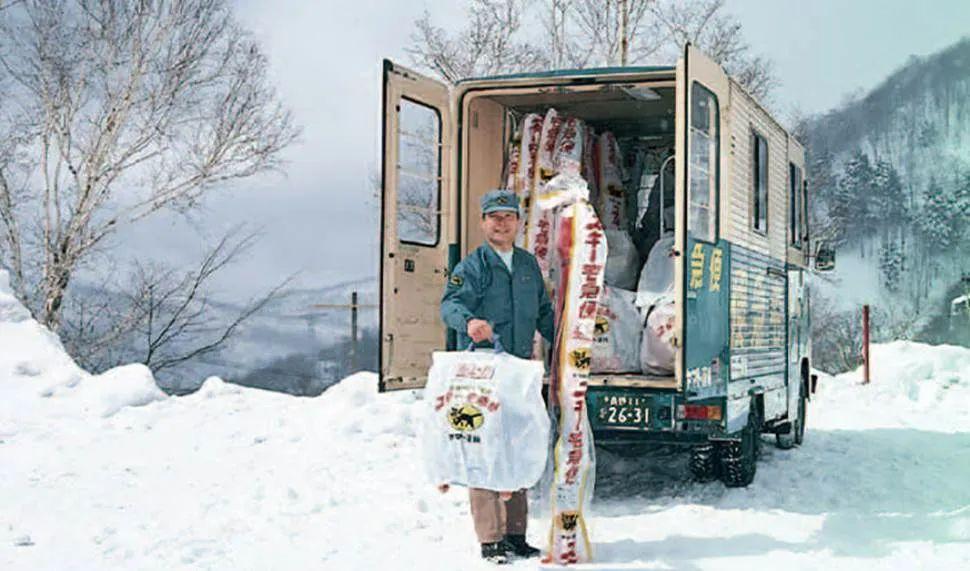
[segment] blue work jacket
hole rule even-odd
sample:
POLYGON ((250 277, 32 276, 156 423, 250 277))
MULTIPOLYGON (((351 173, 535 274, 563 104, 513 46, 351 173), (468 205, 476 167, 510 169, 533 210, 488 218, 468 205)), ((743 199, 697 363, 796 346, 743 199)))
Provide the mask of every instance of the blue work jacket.
MULTIPOLYGON (((458 350, 464 350, 472 343, 467 333, 467 322, 473 318, 482 319, 490 323, 494 333, 499 335, 501 344, 508 353, 527 359, 532 357, 534 336, 537 329, 543 337, 552 342, 554 321, 552 308, 537 261, 534 256, 524 249, 514 247, 511 274, 500 257, 490 245, 484 243, 456 265, 449 278, 441 303, 441 316, 446 325, 457 332, 458 350)), ((491 347, 492 343, 485 341, 476 346, 491 347)))

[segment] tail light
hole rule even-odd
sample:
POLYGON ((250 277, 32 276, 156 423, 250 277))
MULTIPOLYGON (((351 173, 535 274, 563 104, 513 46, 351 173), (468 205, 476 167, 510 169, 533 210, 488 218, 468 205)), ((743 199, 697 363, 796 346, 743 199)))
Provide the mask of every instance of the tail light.
POLYGON ((677 416, 678 420, 722 420, 722 408, 718 405, 677 405, 677 416))

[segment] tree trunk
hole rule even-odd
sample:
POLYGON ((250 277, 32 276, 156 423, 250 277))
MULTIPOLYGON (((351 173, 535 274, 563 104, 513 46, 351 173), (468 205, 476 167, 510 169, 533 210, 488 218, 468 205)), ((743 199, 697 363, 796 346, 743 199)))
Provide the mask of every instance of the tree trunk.
POLYGON ((627 29, 628 25, 629 9, 627 0, 619 0, 620 22, 620 66, 626 66, 628 59, 628 38, 627 29))

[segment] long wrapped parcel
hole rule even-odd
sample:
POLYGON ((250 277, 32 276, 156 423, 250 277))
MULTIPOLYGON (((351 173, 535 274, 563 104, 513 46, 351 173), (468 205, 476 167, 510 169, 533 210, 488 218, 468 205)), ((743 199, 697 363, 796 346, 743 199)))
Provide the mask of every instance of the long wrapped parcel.
POLYGON ((579 175, 562 174, 547 182, 539 201, 540 208, 556 212, 555 259, 559 266, 556 300, 558 326, 550 384, 550 401, 557 405, 559 413, 558 433, 554 449, 554 474, 551 494, 553 519, 547 556, 547 560, 561 565, 591 561, 592 549, 584 518, 584 511, 591 500, 595 473, 593 437, 586 410, 586 394, 592 358, 597 307, 603 287, 604 268, 608 250, 602 226, 588 200, 588 186, 579 175))

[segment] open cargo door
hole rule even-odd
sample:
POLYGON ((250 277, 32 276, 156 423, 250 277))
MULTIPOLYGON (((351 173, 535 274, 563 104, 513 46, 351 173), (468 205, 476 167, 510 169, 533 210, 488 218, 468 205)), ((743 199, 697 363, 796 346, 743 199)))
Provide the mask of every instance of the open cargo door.
POLYGON ((453 191, 452 174, 454 133, 451 122, 450 93, 448 86, 384 60, 381 283, 380 318, 380 391, 424 387, 432 352, 445 349, 446 330, 439 316, 439 304, 447 276, 449 235, 452 225, 453 191))
POLYGON ((682 295, 678 310, 680 354, 677 364, 677 374, 688 400, 726 396, 729 374, 729 346, 730 252, 728 243, 720 239, 719 208, 728 180, 729 135, 725 123, 729 97, 729 79, 720 66, 687 43, 683 59, 678 62, 677 75, 676 184, 675 210, 677 215, 676 234, 676 291, 682 295))

